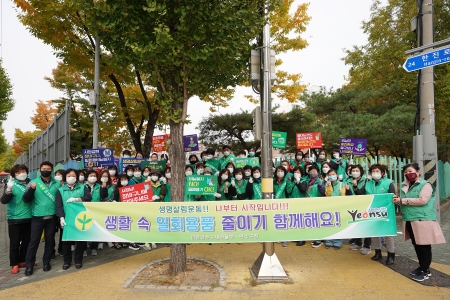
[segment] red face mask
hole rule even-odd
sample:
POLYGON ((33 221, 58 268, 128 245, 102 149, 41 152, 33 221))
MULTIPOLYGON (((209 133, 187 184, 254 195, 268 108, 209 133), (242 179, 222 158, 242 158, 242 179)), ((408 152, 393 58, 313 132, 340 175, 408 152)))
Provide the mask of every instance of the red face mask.
POLYGON ((409 173, 404 176, 406 177, 408 181, 415 181, 417 178, 417 174, 415 173, 409 173))

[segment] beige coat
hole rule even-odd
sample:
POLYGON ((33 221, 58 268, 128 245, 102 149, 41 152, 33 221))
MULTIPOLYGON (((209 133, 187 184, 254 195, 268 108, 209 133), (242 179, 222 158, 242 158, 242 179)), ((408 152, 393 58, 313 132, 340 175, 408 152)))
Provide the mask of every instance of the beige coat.
MULTIPOLYGON (((446 243, 443 233, 439 224, 437 221, 433 221, 411 221, 411 225, 414 235, 416 244, 421 245, 439 244, 446 243)), ((431 185, 427 184, 421 189, 419 196, 419 198, 402 198, 401 201, 402 205, 422 206, 426 204, 429 200, 432 194, 432 189, 431 185)), ((404 236, 404 242, 410 239, 409 233, 406 229, 406 223, 404 220, 402 224, 404 236)), ((406 195, 409 187, 409 182, 405 181, 406 186, 402 188, 406 195)))

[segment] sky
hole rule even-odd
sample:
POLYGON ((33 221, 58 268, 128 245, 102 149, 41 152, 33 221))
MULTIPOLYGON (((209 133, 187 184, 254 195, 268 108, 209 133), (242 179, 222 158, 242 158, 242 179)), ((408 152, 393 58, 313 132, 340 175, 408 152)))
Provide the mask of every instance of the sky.
MULTIPOLYGON (((303 37, 308 41, 309 45, 306 49, 296 52, 285 54, 280 56, 284 63, 280 68, 289 72, 302 74, 302 83, 307 84, 312 90, 320 86, 338 88, 346 83, 345 78, 348 72, 348 68, 341 59, 345 56, 344 49, 350 49, 355 45, 363 45, 367 43, 367 38, 361 29, 362 21, 369 19, 372 0, 311 0, 308 13, 312 18, 303 37)), ((35 110, 37 100, 58 99, 62 94, 57 90, 52 88, 44 78, 46 76, 50 77, 52 69, 56 67, 58 60, 54 55, 51 46, 45 44, 33 36, 27 30, 19 21, 13 2, 0 0, 2 4, 1 19, 2 28, 1 35, 1 53, 4 67, 10 78, 13 88, 13 97, 16 102, 14 110, 9 113, 7 119, 3 124, 6 139, 11 143, 14 137, 14 129, 18 128, 24 131, 36 130, 30 119, 35 110)), ((189 102, 188 111, 192 124, 186 125, 184 129, 185 135, 198 133, 196 126, 201 119, 209 115, 209 105, 194 97, 189 102)), ((235 97, 227 108, 220 108, 216 114, 234 113, 243 110, 252 111, 255 106, 242 97, 252 93, 251 88, 241 88, 236 89, 235 97)), ((292 105, 280 100, 272 100, 272 106, 280 104, 279 111, 289 111, 292 105)), ((297 5, 305 1, 295 1, 293 7, 297 5)))

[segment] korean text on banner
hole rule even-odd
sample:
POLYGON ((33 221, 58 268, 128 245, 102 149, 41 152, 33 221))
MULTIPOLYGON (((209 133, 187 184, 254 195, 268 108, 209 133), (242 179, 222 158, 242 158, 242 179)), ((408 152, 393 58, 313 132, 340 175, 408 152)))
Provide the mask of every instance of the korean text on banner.
POLYGON ((287 133, 285 132, 272 131, 272 147, 274 148, 285 149, 286 147, 287 137, 287 133))
POLYGON ((120 196, 122 202, 152 202, 153 192, 150 182, 142 182, 144 183, 134 184, 130 186, 119 188, 119 192, 120 196))
POLYGON ((341 154, 356 155, 360 155, 364 156, 366 155, 367 143, 367 139, 344 138, 343 138, 340 139, 340 144, 339 153, 341 154))
POLYGON ((216 193, 217 189, 218 178, 217 176, 197 175, 186 176, 185 183, 185 195, 213 195, 216 193))
POLYGON ((166 161, 162 160, 158 161, 143 161, 141 164, 141 168, 149 167, 152 170, 156 170, 160 172, 162 174, 166 167, 166 161))
POLYGON ((122 173, 125 173, 125 168, 130 165, 134 166, 137 165, 141 166, 141 163, 145 161, 144 160, 143 158, 123 158, 121 159, 122 173))
POLYGON ((236 158, 234 159, 234 163, 236 168, 243 168, 247 165, 248 165, 252 167, 256 166, 260 166, 259 158, 258 157, 254 157, 252 158, 236 158))
POLYGON ((84 168, 89 168, 88 163, 92 163, 94 168, 114 166, 114 153, 112 148, 99 148, 97 149, 82 149, 82 153, 84 164, 84 168))
POLYGON ((297 149, 310 148, 321 148, 322 146, 322 133, 320 132, 312 132, 310 133, 296 133, 296 147, 297 149))
POLYGON ((161 152, 166 151, 167 147, 170 143, 171 141, 170 134, 163 134, 165 135, 153 136, 152 139, 152 146, 153 152, 161 152))
POLYGON ((393 194, 379 194, 347 197, 327 197, 271 200, 215 201, 190 202, 108 203, 73 202, 66 205, 66 224, 63 234, 63 240, 82 241, 138 242, 171 243, 220 243, 263 242, 338 239, 384 236, 393 236, 397 235, 395 210, 392 202, 393 194))

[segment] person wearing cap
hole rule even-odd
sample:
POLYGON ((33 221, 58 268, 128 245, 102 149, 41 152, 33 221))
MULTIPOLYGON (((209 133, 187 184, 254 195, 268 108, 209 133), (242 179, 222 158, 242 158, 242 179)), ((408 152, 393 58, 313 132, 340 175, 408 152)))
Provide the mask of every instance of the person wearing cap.
POLYGON ((235 158, 236 158, 233 154, 230 146, 228 145, 224 145, 223 148, 223 157, 219 159, 220 165, 220 169, 224 169, 229 162, 234 162, 235 158))
POLYGON ((160 172, 159 174, 158 170, 153 169, 152 171, 151 169, 150 175, 147 179, 147 182, 150 182, 152 187, 153 195, 152 200, 156 202, 163 202, 165 197, 167 193, 167 189, 166 184, 167 182, 165 177, 161 177, 160 172), (161 181, 158 179, 162 179, 161 181))
POLYGON ((202 159, 205 165, 206 166, 211 168, 213 174, 216 176, 218 175, 220 170, 221 170, 220 166, 220 162, 219 160, 215 158, 215 150, 211 148, 208 148, 205 152, 205 154, 202 159))

